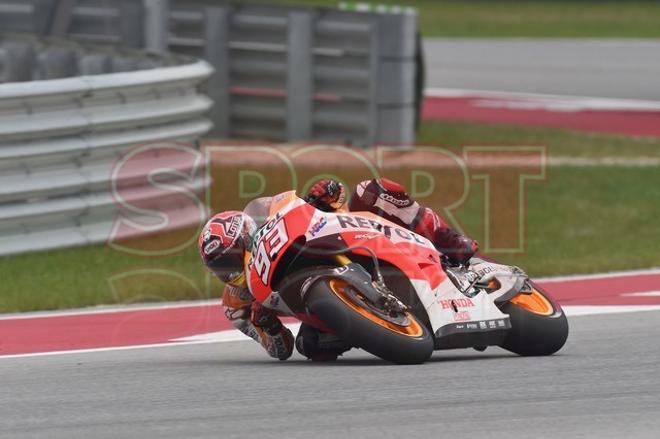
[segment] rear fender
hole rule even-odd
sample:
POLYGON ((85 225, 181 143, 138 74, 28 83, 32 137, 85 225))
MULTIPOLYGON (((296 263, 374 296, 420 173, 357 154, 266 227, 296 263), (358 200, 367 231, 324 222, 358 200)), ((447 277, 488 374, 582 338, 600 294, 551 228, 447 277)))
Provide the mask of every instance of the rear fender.
POLYGON ((506 302, 524 290, 529 279, 527 275, 515 266, 511 266, 489 262, 478 258, 474 258, 471 266, 471 270, 481 277, 481 282, 487 282, 495 278, 501 286, 498 289, 490 292, 489 295, 496 303, 506 302))
POLYGON ((304 303, 305 296, 314 284, 325 279, 340 278, 362 293, 371 301, 375 303, 383 296, 373 287, 371 275, 359 264, 352 263, 345 266, 333 268, 329 268, 320 270, 306 280, 302 285, 300 294, 304 303))

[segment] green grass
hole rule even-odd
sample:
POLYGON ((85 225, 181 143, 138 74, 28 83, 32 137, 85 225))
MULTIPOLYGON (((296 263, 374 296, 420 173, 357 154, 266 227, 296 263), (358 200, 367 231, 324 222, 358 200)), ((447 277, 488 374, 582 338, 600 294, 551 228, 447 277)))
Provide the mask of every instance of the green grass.
MULTIPOLYGON (((660 266, 660 228, 656 225, 660 214, 660 170, 655 168, 585 167, 549 168, 546 181, 529 182, 527 193, 527 224, 524 253, 506 256, 494 255, 498 260, 519 265, 535 276, 606 271, 660 266)), ((220 296, 221 285, 204 271, 195 248, 191 246, 174 255, 154 257, 133 256, 101 245, 0 258, 0 312, 69 308, 101 304, 208 298, 220 296)), ((611 156, 659 156, 659 140, 642 140, 603 135, 590 135, 561 130, 482 125, 462 123, 434 123, 424 125, 420 136, 422 142, 458 146, 464 144, 541 144, 548 141, 550 155, 611 156)), ((471 185, 470 197, 455 214, 470 235, 482 240, 481 190, 478 185, 471 185)), ((365 176, 355 173, 349 180, 357 181, 365 176)), ((163 242, 163 236, 153 241, 163 242)))
POLYGON ((657 219, 660 212, 660 190, 660 170, 656 168, 589 167, 585 168, 549 168, 547 181, 530 183, 528 189, 527 229, 525 235, 525 253, 516 255, 495 255, 501 262, 519 265, 535 276, 545 276, 653 267, 660 267, 660 251, 657 245, 660 241, 660 229, 657 225, 657 219))
POLYGON ((501 143, 505 145, 518 144, 547 146, 549 156, 566 156, 592 158, 605 157, 660 157, 660 138, 642 137, 629 137, 621 135, 599 134, 593 134, 563 129, 507 125, 460 122, 436 122, 422 124, 418 136, 418 143, 448 145, 453 146, 487 144, 491 145, 501 143))
POLYGON ((0 258, 0 277, 2 284, 0 288, 0 312, 73 308, 102 304, 151 302, 165 300, 198 299, 208 298, 207 283, 211 280, 202 268, 197 250, 191 247, 176 255, 165 257, 149 257, 131 256, 103 245, 76 248, 0 258))
MULTIPOLYGON (((550 1, 546 0, 530 1, 466 0, 377 0, 369 3, 411 6, 420 10, 420 23, 423 34, 429 37, 585 37, 660 38, 660 2, 652 1, 614 1, 564 0, 550 1)), ((335 6, 339 4, 339 0, 276 0, 281 3, 316 6, 335 6)))

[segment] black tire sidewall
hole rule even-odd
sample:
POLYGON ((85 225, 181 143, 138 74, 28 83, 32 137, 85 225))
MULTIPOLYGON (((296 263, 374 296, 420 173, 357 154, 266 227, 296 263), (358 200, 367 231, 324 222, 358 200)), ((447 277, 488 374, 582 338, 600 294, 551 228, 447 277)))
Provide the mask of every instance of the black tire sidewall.
POLYGON ((434 345, 433 337, 429 329, 416 319, 423 332, 420 337, 412 337, 396 333, 375 323, 353 310, 331 291, 327 279, 321 279, 310 287, 305 298, 308 310, 321 319, 327 326, 333 330, 347 343, 353 346, 361 348, 385 360, 399 364, 417 364, 422 363, 429 359, 433 351, 434 345))
POLYGON ((563 347, 568 337, 568 322, 565 314, 559 305, 540 289, 536 289, 549 300, 554 309, 553 315, 541 315, 527 310, 509 302, 505 303, 500 307, 501 311, 509 315, 511 324, 511 328, 500 346, 514 353, 525 356, 539 356, 552 355, 563 347))

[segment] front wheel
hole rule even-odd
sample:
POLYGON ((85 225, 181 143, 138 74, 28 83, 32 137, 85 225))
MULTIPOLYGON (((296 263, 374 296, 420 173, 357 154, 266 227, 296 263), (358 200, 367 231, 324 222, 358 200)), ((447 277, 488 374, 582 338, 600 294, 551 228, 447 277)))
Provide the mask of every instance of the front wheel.
POLYGON ((514 353, 525 356, 544 356, 553 354, 563 347, 567 339, 569 330, 567 318, 560 306, 538 287, 534 285, 531 294, 519 294, 501 307, 501 311, 510 316, 511 328, 503 342, 500 346, 514 353))
POLYGON ((430 358, 434 347, 433 336, 427 327, 421 323, 413 314, 406 312, 393 316, 382 311, 366 300, 357 289, 344 280, 336 278, 322 278, 310 287, 306 296, 307 309, 317 316, 348 344, 361 348, 385 360, 400 364, 413 364, 422 363, 430 358))

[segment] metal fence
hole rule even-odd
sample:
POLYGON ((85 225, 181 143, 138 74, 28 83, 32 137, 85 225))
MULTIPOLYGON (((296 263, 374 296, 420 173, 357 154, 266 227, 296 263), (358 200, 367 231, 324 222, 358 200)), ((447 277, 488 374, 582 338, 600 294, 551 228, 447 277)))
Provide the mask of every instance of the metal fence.
POLYGON ((414 141, 415 118, 420 104, 420 46, 417 37, 417 16, 413 13, 384 13, 343 11, 325 8, 309 8, 203 0, 0 0, 0 26, 94 42, 145 48, 156 51, 171 50, 207 59, 216 70, 209 82, 208 93, 217 104, 210 116, 215 125, 214 135, 226 138, 254 138, 280 141, 317 140, 363 145, 410 143, 414 141))
MULTIPOLYGON (((205 186, 204 171, 170 154, 162 154, 172 148, 153 148, 135 159, 139 162, 115 176, 117 160, 137 145, 176 141, 195 142, 213 126, 205 116, 213 102, 200 91, 200 86, 213 72, 208 63, 185 56, 151 55, 124 49, 103 49, 54 40, 4 35, 0 39, 0 74, 12 83, 0 84, 0 255, 106 241, 121 207, 112 189, 121 186, 122 198, 131 200, 132 205, 147 206, 179 220, 172 228, 199 223, 199 211, 189 212, 190 204, 178 204, 152 182, 150 173, 159 168, 165 169, 158 177, 169 185, 183 185, 191 191, 201 192, 205 186)), ((135 221, 150 221, 149 214, 135 213, 135 221)))

